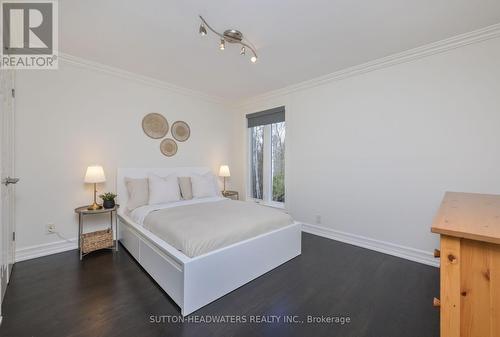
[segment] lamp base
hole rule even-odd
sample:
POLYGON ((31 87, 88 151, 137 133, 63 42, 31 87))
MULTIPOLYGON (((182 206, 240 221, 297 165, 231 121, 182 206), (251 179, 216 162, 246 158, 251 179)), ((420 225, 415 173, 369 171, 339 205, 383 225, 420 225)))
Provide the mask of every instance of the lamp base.
POLYGON ((99 210, 103 208, 102 205, 100 205, 94 202, 94 203, 87 208, 89 210, 99 210))

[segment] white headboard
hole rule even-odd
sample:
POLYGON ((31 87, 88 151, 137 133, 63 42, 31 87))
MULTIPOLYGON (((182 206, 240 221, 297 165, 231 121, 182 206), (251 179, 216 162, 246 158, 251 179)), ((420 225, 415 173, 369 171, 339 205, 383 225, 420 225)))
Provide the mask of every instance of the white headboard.
POLYGON ((163 177, 171 174, 175 174, 179 176, 190 176, 193 174, 204 174, 212 171, 207 167, 171 167, 169 168, 118 168, 116 177, 117 177, 116 187, 117 189, 117 201, 121 206, 120 208, 123 213, 123 209, 124 211, 128 201, 128 193, 127 189, 125 185, 125 177, 134 178, 147 178, 148 174, 152 173, 163 177))

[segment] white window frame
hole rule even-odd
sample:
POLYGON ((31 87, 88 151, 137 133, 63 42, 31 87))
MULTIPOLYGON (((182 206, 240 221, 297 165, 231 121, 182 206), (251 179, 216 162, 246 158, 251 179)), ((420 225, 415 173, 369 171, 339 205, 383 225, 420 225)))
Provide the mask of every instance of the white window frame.
MULTIPOLYGON (((285 209, 286 195, 285 193, 285 202, 279 202, 272 200, 272 139, 271 141, 272 133, 272 124, 263 125, 264 129, 263 161, 263 199, 257 199, 252 197, 251 193, 252 189, 251 173, 250 166, 251 168, 252 152, 251 154, 252 135, 251 128, 247 128, 247 190, 246 188, 247 193, 246 200, 255 202, 260 204, 277 208, 285 209)), ((285 176, 285 183, 286 181, 286 174, 285 176)))

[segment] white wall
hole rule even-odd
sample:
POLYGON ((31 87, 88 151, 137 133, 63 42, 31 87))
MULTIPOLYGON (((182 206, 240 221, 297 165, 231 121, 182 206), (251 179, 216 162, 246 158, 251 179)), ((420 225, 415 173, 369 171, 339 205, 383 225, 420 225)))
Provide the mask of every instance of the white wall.
POLYGON ((245 192, 246 134, 244 114, 282 105, 286 106, 287 134, 286 173, 287 207, 297 220, 313 224, 319 214, 324 227, 427 251, 437 247, 437 237, 428 229, 445 190, 500 193, 500 131, 500 39, 497 38, 359 75, 249 103, 229 111, 225 105, 83 67, 62 62, 58 71, 18 71, 16 109, 16 169, 21 181, 16 188, 17 249, 26 257, 40 246, 61 241, 57 235, 46 235, 46 223, 55 223, 62 236, 76 239, 77 223, 73 208, 90 202, 93 190, 82 182, 85 169, 90 164, 98 163, 104 166, 108 180, 99 190, 115 191, 114 175, 117 167, 208 165, 215 170, 223 162, 231 166, 230 188, 245 192), (192 136, 188 142, 179 144, 179 152, 174 158, 165 158, 159 151, 159 141, 144 136, 140 125, 142 117, 149 112, 162 112, 170 122, 181 118, 191 124, 192 136))
POLYGON ((16 93, 16 171, 21 180, 16 189, 17 250, 22 253, 26 250, 31 253, 30 247, 60 241, 59 236, 46 234, 46 224, 53 222, 63 237, 72 239, 77 237, 77 218, 73 211, 75 207, 90 203, 92 196, 92 187, 83 183, 84 174, 87 166, 96 163, 104 166, 107 183, 98 187, 100 191, 115 191, 115 175, 117 167, 208 166, 216 170, 221 163, 231 164, 230 157, 231 135, 228 131, 232 125, 227 110, 223 105, 193 96, 178 93, 80 66, 61 62, 59 71, 27 71, 18 73, 16 93), (141 120, 148 112, 161 112, 171 123, 177 120, 187 121, 191 128, 191 137, 186 143, 180 143, 177 155, 170 158, 163 156, 159 149, 160 140, 149 139, 142 131, 141 120))
MULTIPOLYGON (((287 139, 286 166, 287 207, 295 218, 314 225, 318 214, 323 218, 321 226, 430 252, 438 246, 437 236, 430 233, 430 225, 444 192, 449 190, 500 194, 500 39, 497 38, 344 79, 246 104, 235 119, 235 135, 239 135, 240 165, 233 169, 236 176, 245 177, 246 139, 244 114, 282 105, 286 106, 287 139)), ((243 190, 244 178, 238 184, 243 190)))

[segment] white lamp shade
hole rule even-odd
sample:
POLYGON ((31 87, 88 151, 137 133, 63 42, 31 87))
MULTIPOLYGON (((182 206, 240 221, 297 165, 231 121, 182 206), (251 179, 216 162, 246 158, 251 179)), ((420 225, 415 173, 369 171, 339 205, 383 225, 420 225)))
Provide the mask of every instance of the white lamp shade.
POLYGON ((106 181, 103 168, 102 166, 89 166, 87 169, 85 176, 84 182, 87 183, 99 183, 104 182, 106 181))
POLYGON ((221 177, 230 177, 230 171, 228 166, 226 165, 222 165, 220 166, 219 175, 221 177))

